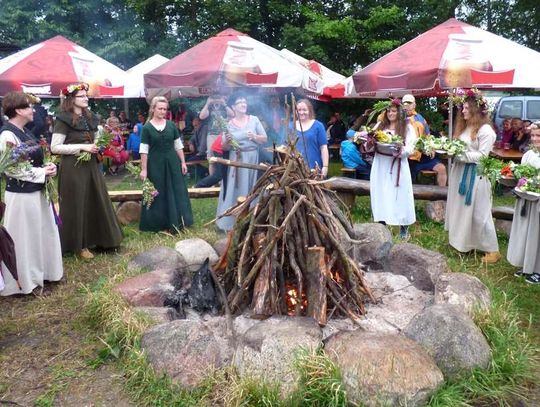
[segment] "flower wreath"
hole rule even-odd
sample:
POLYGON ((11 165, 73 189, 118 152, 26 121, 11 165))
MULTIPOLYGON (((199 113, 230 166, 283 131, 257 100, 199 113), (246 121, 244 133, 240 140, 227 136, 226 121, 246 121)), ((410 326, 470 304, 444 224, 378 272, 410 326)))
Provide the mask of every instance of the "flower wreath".
POLYGON ((401 100, 397 98, 391 98, 387 100, 380 101, 374 104, 372 111, 369 116, 367 122, 368 123, 370 123, 374 117, 378 116, 380 113, 391 108, 391 107, 395 107, 400 108, 401 106, 401 100))
POLYGON ((487 101, 482 94, 477 88, 472 88, 466 89, 458 88, 453 91, 449 96, 449 101, 451 100, 454 105, 462 106, 467 99, 474 99, 477 105, 481 110, 483 114, 487 114, 489 107, 487 101))
POLYGON ((90 86, 86 83, 82 82, 81 83, 71 84, 61 90, 61 97, 66 97, 78 91, 83 90, 88 91, 90 86))

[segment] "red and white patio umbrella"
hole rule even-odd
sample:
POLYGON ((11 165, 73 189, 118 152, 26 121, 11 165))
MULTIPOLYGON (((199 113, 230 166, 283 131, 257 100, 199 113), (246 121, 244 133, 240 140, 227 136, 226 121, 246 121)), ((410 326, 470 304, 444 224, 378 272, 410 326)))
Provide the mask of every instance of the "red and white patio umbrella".
POLYGON ((537 68, 540 64, 540 53, 497 35, 452 18, 420 35, 372 63, 360 71, 352 75, 353 88, 350 80, 334 91, 336 96, 383 98, 390 96, 400 96, 409 93, 421 96, 431 96, 444 93, 447 89, 476 87, 483 89, 540 88, 540 76, 537 68))
POLYGON ((50 39, 20 51, 0 60, 0 97, 11 91, 23 91, 46 97, 58 97, 62 88, 74 82, 86 82, 90 84, 89 96, 98 98, 111 97, 124 97, 125 72, 121 69, 101 58, 73 42, 61 36, 57 36, 50 39))
POLYGON ((156 69, 144 75, 147 97, 151 98, 158 95, 163 95, 169 98, 205 96, 217 92, 229 92, 239 87, 267 90, 289 88, 302 89, 307 93, 320 94, 324 87, 322 79, 316 72, 310 72, 305 67, 285 57, 281 52, 242 33, 231 29, 227 29, 187 50, 156 69))
POLYGON ((144 84, 144 75, 169 61, 169 59, 159 54, 155 54, 129 69, 125 72, 127 76, 126 84, 124 93, 126 97, 138 98, 145 97, 144 84))

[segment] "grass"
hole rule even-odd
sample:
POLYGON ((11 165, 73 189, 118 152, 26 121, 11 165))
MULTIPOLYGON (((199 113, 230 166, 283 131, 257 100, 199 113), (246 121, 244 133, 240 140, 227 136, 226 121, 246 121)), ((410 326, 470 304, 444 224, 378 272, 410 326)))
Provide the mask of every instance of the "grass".
MULTIPOLYGON (((297 390, 285 402, 281 399, 277 383, 264 383, 254 378, 242 378, 232 369, 213 372, 201 387, 191 392, 182 391, 165 376, 156 374, 149 366, 140 348, 140 336, 152 322, 132 310, 112 289, 114 284, 140 271, 128 271, 128 261, 140 252, 159 245, 173 247, 175 242, 184 238, 200 237, 212 243, 219 239, 212 226, 203 226, 215 215, 216 199, 192 200, 195 225, 180 236, 140 232, 135 224, 124 228, 124 241, 118 253, 101 253, 89 263, 73 257, 64 258, 66 282, 55 286, 51 296, 40 298, 29 297, 0 299, 0 348, 0 400, 21 400, 24 405, 52 406, 74 394, 83 393, 83 400, 93 400, 97 405, 105 393, 114 400, 100 401, 102 405, 112 405, 130 399, 140 405, 165 406, 173 405, 186 406, 216 405, 239 406, 343 406, 347 402, 339 371, 320 351, 313 354, 300 351, 294 363, 300 378, 297 390), (103 388, 85 387, 81 382, 92 383, 97 373, 104 368, 119 372, 119 384, 103 388)), ((476 321, 492 346, 493 358, 489 369, 476 371, 468 377, 445 385, 431 400, 430 406, 507 405, 527 392, 527 387, 539 377, 537 356, 540 343, 540 287, 528 285, 512 276, 515 269, 504 260, 493 266, 481 266, 479 256, 460 254, 449 247, 447 235, 442 226, 427 219, 423 211, 424 202, 417 202, 418 222, 411 229, 411 243, 446 254, 451 270, 476 275, 491 289, 493 305, 489 312, 477 314, 476 321)), ((352 216, 355 222, 371 221, 369 197, 357 197, 352 216)), ((116 179, 114 189, 133 189, 138 181, 116 179)), ((513 205, 512 197, 495 197, 495 205, 513 205)), ((499 241, 504 256, 508 239, 500 234, 499 241)), ((331 162, 331 174, 337 174, 341 165, 331 162)))

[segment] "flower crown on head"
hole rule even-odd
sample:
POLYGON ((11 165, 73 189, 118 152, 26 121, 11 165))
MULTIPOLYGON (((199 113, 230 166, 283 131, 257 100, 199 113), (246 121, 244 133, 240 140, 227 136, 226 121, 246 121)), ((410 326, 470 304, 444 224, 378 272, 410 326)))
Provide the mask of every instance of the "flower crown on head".
POLYGON ((368 117, 367 123, 370 123, 373 118, 377 115, 386 110, 390 109, 391 107, 395 107, 400 108, 402 103, 400 99, 398 98, 391 98, 387 100, 380 101, 374 104, 372 111, 368 117))
POLYGON ((454 92, 449 95, 449 100, 451 100, 454 105, 462 105, 469 99, 474 99, 477 105, 482 111, 482 113, 487 114, 489 107, 487 101, 482 94, 478 89, 473 87, 468 89, 458 88, 454 90, 454 92))
POLYGON ((87 83, 81 82, 82 83, 71 84, 61 90, 61 97, 65 97, 69 96, 78 91, 84 90, 87 91, 89 90, 89 86, 87 83))

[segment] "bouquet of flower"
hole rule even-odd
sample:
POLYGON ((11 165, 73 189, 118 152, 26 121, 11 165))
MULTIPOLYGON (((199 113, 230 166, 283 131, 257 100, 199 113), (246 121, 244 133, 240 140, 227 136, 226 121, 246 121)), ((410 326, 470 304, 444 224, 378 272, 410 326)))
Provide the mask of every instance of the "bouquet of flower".
POLYGON ((477 171, 478 174, 487 177, 491 182, 494 187, 496 183, 501 178, 502 174, 501 172, 505 166, 504 162, 489 156, 485 156, 480 159, 478 164, 477 171))
MULTIPOLYGON (((113 138, 113 134, 108 131, 104 129, 100 129, 96 138, 95 141, 96 146, 101 149, 107 148, 113 138)), ((76 163, 77 165, 81 162, 86 162, 90 161, 91 157, 91 153, 86 151, 79 154, 76 163)))
MULTIPOLYGON (((220 115, 216 115, 215 118, 217 125, 219 129, 222 133, 222 137, 225 137, 228 132, 228 123, 227 121, 224 117, 220 115)), ((238 151, 240 150, 240 146, 238 142, 233 138, 232 137, 229 143, 234 150, 238 151)))
POLYGON ((526 178, 531 178, 535 177, 540 174, 538 169, 528 164, 517 164, 512 161, 509 165, 511 169, 513 177, 517 179, 526 178))
MULTIPOLYGON (((148 178, 143 181, 142 188, 142 202, 144 206, 149 210, 154 200, 159 194, 158 190, 155 187, 151 181, 148 178)), ((133 177, 140 178, 141 168, 138 166, 136 166, 129 162, 126 163, 126 168, 133 177)))
POLYGON ((375 131, 374 136, 375 140, 379 143, 386 144, 396 144, 403 145, 403 139, 401 136, 380 130, 376 130, 378 131, 375 131))
MULTIPOLYGON (((53 203, 58 201, 58 192, 57 188, 56 183, 53 177, 46 177, 45 186, 44 190, 47 201, 53 203)), ((46 140, 42 136, 39 143, 42 150, 44 159, 43 162, 45 166, 51 163, 56 165, 57 163, 56 157, 51 154, 50 148, 46 140)))
POLYGON ((533 193, 538 194, 540 193, 540 177, 538 176, 528 178, 526 177, 520 178, 516 186, 516 189, 522 192, 529 192, 533 193))
POLYGON ((12 173, 23 174, 31 171, 32 166, 29 159, 28 152, 28 146, 24 143, 16 145, 10 143, 6 143, 6 147, 0 154, 0 173, 10 172, 12 173))
POLYGON ((467 146, 466 143, 461 140, 457 139, 447 141, 444 145, 443 150, 445 150, 448 155, 452 156, 456 156, 461 154, 465 151, 467 146))

